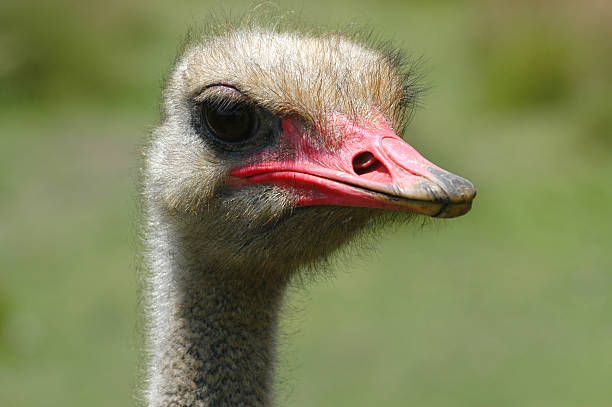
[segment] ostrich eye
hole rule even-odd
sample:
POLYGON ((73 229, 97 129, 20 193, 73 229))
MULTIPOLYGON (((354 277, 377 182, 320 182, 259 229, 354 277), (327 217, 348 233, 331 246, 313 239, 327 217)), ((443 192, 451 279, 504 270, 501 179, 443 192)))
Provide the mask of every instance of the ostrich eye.
POLYGON ((203 124, 214 137, 223 142, 230 143, 237 143, 246 141, 254 134, 254 130, 256 123, 256 118, 253 109, 249 106, 243 103, 239 103, 226 106, 217 106, 204 103, 202 109, 203 124))

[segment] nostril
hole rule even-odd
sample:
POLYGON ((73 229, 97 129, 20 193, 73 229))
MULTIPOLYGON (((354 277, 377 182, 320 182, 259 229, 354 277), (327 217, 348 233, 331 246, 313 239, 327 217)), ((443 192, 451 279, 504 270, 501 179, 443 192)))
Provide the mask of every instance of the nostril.
POLYGON ((353 160, 353 166, 354 172, 358 175, 363 175, 371 173, 375 173, 388 174, 388 172, 384 165, 370 152, 363 152, 356 155, 353 160))
POLYGON ((363 152, 361 153, 356 155, 353 160, 353 167, 356 168, 364 168, 369 166, 375 162, 376 161, 377 161, 373 154, 369 152, 363 152))
POLYGON ((359 175, 361 179, 376 182, 388 183, 392 181, 390 172, 389 171, 382 161, 376 158, 373 153, 365 151, 358 154, 354 157, 352 163, 355 174, 359 175))
POLYGON ((367 171, 368 167, 370 167, 378 161, 371 152, 363 152, 356 155, 353 160, 353 165, 354 171, 358 174, 362 174, 367 171))

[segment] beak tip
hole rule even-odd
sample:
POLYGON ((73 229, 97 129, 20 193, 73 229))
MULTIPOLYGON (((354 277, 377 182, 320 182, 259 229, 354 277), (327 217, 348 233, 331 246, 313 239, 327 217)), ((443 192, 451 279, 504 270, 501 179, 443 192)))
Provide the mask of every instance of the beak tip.
POLYGON ((472 200, 464 202, 455 204, 449 204, 442 208, 442 210, 434 217, 439 218, 452 218, 456 217, 461 216, 469 212, 472 206, 472 200))
MULTIPOLYGON (((435 180, 434 184, 440 189, 445 196, 446 203, 441 209, 439 213, 433 216, 439 218, 451 218, 460 216, 470 211, 474 199, 477 193, 475 186, 471 182, 464 178, 451 173, 434 168, 428 168, 435 180)), ((431 194, 435 196, 437 194, 431 194)))
POLYGON ((429 168, 429 170, 435 178, 436 183, 443 189, 446 194, 448 199, 451 204, 458 204, 472 201, 476 195, 476 188, 469 180, 451 173, 434 168, 429 168))

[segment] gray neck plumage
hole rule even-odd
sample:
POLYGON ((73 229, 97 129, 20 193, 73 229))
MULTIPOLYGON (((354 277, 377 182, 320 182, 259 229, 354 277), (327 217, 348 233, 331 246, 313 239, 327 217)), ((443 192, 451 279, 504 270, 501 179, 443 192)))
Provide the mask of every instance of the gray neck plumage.
POLYGON ((227 278, 227 272, 222 276, 206 267, 206 256, 187 244, 176 230, 167 225, 151 224, 149 237, 149 266, 151 270, 149 285, 149 357, 146 399, 149 407, 186 406, 217 407, 243 406, 256 407, 271 406, 278 316, 285 286, 255 280, 249 281, 241 278, 239 269, 233 274, 239 278, 227 278))

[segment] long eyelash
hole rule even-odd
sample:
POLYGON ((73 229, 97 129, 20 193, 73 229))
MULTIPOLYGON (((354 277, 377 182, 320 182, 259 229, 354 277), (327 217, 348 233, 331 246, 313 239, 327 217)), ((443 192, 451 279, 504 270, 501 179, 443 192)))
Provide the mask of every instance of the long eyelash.
POLYGON ((238 107, 244 104, 244 101, 238 100, 233 100, 229 98, 225 97, 209 97, 202 103, 207 105, 218 110, 225 111, 233 110, 238 107))

